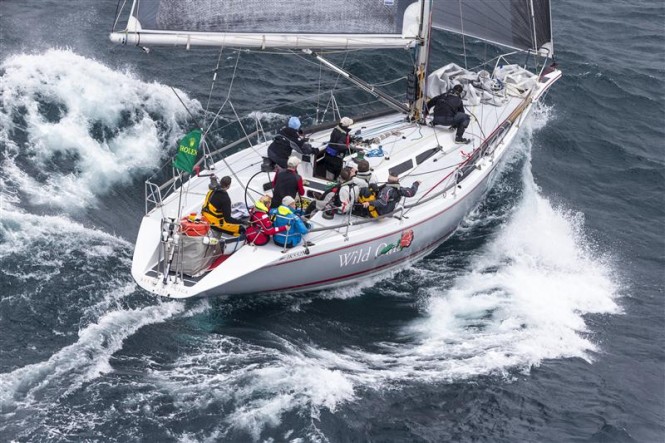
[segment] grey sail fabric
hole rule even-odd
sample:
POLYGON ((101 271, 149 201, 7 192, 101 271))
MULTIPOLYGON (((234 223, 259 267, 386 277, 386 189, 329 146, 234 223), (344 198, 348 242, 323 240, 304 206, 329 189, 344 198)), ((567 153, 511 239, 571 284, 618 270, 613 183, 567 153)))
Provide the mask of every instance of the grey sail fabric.
POLYGON ((521 50, 540 50, 546 43, 551 55, 552 49, 550 6, 550 0, 434 0, 432 8, 432 23, 433 27, 477 38, 505 46, 521 50))
POLYGON ((276 0, 135 0, 133 15, 140 23, 142 30, 187 32, 242 33, 357 34, 401 34, 404 11, 415 0, 276 0))

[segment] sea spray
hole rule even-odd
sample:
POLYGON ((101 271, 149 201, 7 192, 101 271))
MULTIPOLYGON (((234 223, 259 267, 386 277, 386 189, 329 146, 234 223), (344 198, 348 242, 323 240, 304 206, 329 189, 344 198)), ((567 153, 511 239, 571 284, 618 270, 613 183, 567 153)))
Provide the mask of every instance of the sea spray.
MULTIPOLYGON (((130 182, 132 178, 157 168, 168 151, 164 146, 171 146, 182 133, 188 113, 167 85, 143 82, 128 72, 117 72, 96 61, 82 57, 69 50, 50 50, 38 55, 21 54, 9 57, 1 65, 0 90, 2 101, 0 105, 0 141, 4 147, 2 162, 2 178, 30 197, 30 204, 45 204, 70 210, 94 203, 96 197, 116 185, 130 182)), ((180 96, 192 112, 200 111, 200 104, 179 90, 180 96)))
MULTIPOLYGON (((401 280, 417 279, 427 297, 422 306, 422 317, 403 327, 402 340, 373 343, 381 352, 356 346, 334 351, 300 339, 264 338, 271 346, 253 345, 231 337, 208 337, 192 355, 181 357, 171 368, 156 368, 152 374, 157 383, 174 397, 183 410, 204 410, 214 404, 223 405, 227 417, 211 435, 237 437, 244 430, 255 440, 260 439, 264 428, 281 426, 285 416, 294 411, 311 419, 314 430, 322 409, 334 411, 341 403, 355 400, 359 389, 391 389, 411 383, 443 383, 490 375, 508 376, 513 370, 526 371, 546 359, 576 357, 592 361, 591 352, 598 349, 586 327, 585 314, 617 312, 617 283, 612 279, 612 267, 591 248, 584 234, 583 218, 579 213, 554 206, 540 193, 531 174, 530 155, 533 129, 541 123, 536 119, 525 134, 500 181, 515 178, 515 167, 522 167, 521 186, 499 186, 497 197, 513 201, 497 214, 491 214, 482 209, 474 216, 477 221, 493 215, 493 230, 482 247, 465 256, 465 267, 432 268, 448 257, 430 259, 418 263, 401 275, 401 280)), ((405 286, 376 282, 375 290, 390 285, 390 296, 415 297, 405 286)), ((333 298, 348 298, 363 294, 361 285, 351 290, 330 292, 333 298)), ((484 224, 467 219, 466 235, 484 224)))

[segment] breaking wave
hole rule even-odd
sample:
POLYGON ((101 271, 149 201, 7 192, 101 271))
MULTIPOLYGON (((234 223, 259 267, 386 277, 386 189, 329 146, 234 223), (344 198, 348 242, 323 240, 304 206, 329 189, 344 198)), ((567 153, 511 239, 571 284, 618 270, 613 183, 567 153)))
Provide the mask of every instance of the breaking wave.
MULTIPOLYGON (((533 178, 530 163, 532 133, 551 117, 547 108, 531 119, 503 169, 510 171, 522 167, 519 187, 502 175, 495 187, 499 211, 479 209, 469 216, 455 236, 465 240, 476 233, 485 243, 471 252, 436 254, 402 272, 394 285, 372 279, 351 287, 320 294, 316 298, 344 302, 359 297, 367 286, 383 291, 385 296, 413 299, 420 308, 420 316, 400 329, 397 340, 331 350, 310 339, 287 339, 271 333, 253 343, 232 337, 208 333, 182 350, 174 361, 143 365, 148 373, 140 382, 151 389, 126 394, 114 415, 139 407, 144 419, 164 420, 148 406, 164 399, 176 406, 168 421, 187 423, 192 413, 214 413, 221 418, 215 430, 185 431, 172 436, 182 441, 260 438, 265 427, 284 429, 284 439, 327 440, 317 426, 322 410, 333 411, 354 400, 361 389, 383 389, 410 383, 442 383, 487 375, 510 378, 512 371, 527 371, 547 359, 576 357, 591 361, 598 348, 586 326, 585 315, 617 312, 618 283, 613 279, 610 259, 595 251, 584 233, 584 214, 553 205, 540 191, 533 178), (290 429, 284 418, 294 414, 312 423, 304 429, 290 429), (464 261, 464 266, 452 266, 456 258, 464 261)), ((0 409, 7 419, 0 429, 6 435, 23 435, 21 429, 35 430, 44 424, 52 408, 64 419, 56 399, 84 391, 86 385, 112 370, 111 357, 121 349, 125 340, 144 326, 183 316, 185 305, 178 303, 149 304, 132 298, 136 288, 129 276, 131 245, 118 237, 75 223, 67 215, 37 216, 19 209, 22 193, 37 203, 67 208, 92 203, 108 189, 159 165, 164 144, 180 135, 179 125, 186 113, 173 93, 165 86, 145 83, 67 51, 50 51, 40 56, 19 55, 3 62, 0 142, 5 145, 0 176, 4 203, 0 226, 1 280, 22 283, 0 300, 16 315, 36 316, 35 303, 58 307, 56 319, 42 319, 63 345, 50 357, 28 351, 30 364, 4 369, 0 377, 0 409), (62 268, 82 270, 72 283, 59 274, 62 268), (36 298, 58 286, 59 300, 36 298), (29 266, 12 265, 12 258, 34 257, 29 266)), ((281 115, 256 114, 251 116, 272 122, 281 115)), ((208 309, 205 303, 188 315, 208 309)))
MULTIPOLYGON (((71 51, 53 49, 37 55, 21 54, 7 58, 0 66, 0 88, 2 100, 0 104, 0 145, 5 144, 2 160, 2 174, 7 184, 28 196, 31 203, 71 209, 94 203, 96 196, 106 193, 113 186, 129 182, 135 177, 157 167, 165 153, 162 147, 171 145, 182 132, 180 125, 187 119, 187 112, 169 87, 156 83, 145 83, 129 72, 117 72, 96 61, 78 55, 71 51)), ((200 111, 200 104, 179 92, 189 109, 200 111)))

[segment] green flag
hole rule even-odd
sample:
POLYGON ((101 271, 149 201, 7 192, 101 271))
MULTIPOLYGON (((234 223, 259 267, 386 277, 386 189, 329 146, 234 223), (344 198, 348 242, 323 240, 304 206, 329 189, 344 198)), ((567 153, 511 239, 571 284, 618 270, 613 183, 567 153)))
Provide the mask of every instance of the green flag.
POLYGON ((179 144, 178 151, 173 161, 173 167, 189 173, 191 174, 197 158, 199 145, 201 140, 201 131, 197 129, 188 133, 180 140, 179 144))

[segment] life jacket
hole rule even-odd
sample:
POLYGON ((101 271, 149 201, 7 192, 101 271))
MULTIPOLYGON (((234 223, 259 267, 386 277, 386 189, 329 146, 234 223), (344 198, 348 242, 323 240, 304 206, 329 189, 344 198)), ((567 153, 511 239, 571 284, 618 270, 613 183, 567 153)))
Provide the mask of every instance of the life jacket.
POLYGON ((217 188, 214 188, 209 190, 205 198, 201 212, 209 222, 212 226, 219 227, 224 224, 224 220, 223 215, 220 209, 216 208, 210 201, 210 199, 217 188))
POLYGON ((360 190, 357 200, 358 205, 359 203, 358 211, 361 216, 368 216, 372 218, 377 218, 379 215, 377 210, 372 204, 377 198, 377 191, 375 187, 367 187, 360 190), (366 209, 361 205, 366 202, 369 202, 370 204, 366 209))
POLYGON ((267 244, 271 234, 279 232, 279 228, 275 229, 272 225, 272 223, 268 214, 268 208, 261 201, 257 201, 254 208, 251 210, 250 219, 250 224, 245 233, 247 242, 254 245, 259 246, 267 244))
POLYGON ((219 188, 214 188, 209 190, 205 198, 201 213, 203 217, 209 222, 211 227, 218 229, 234 236, 239 236, 242 232, 241 225, 233 223, 226 222, 221 211, 221 208, 216 208, 210 201, 213 194, 219 188))
POLYGON ((331 136, 331 139, 325 150, 328 155, 340 158, 343 158, 348 151, 350 144, 350 129, 346 128, 346 129, 338 125, 334 128, 333 133, 331 136), (339 131, 339 136, 338 134, 334 131, 339 131), (342 145, 342 139, 344 142, 342 145))
POLYGON ((281 205, 276 209, 272 209, 270 212, 275 215, 274 227, 278 228, 287 227, 288 225, 289 228, 274 234, 273 241, 280 246, 292 247, 300 243, 303 234, 306 234, 309 230, 300 218, 287 206, 281 205))

